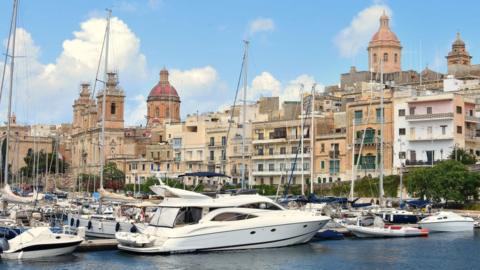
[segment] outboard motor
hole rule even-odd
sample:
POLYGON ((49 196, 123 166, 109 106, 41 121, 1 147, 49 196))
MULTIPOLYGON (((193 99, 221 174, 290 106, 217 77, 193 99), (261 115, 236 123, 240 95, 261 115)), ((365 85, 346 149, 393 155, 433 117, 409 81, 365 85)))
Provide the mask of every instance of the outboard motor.
POLYGON ((9 245, 8 240, 4 238, 0 238, 0 253, 4 253, 2 252, 9 249, 9 245))

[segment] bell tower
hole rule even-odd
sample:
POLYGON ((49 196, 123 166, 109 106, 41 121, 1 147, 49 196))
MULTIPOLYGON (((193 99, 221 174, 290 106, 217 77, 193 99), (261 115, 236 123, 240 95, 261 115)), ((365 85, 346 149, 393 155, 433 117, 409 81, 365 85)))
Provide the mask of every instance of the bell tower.
POLYGON ((101 91, 97 95, 98 124, 101 125, 103 113, 102 109, 103 95, 103 91, 106 91, 106 102, 105 106, 106 110, 105 115, 105 128, 124 128, 124 97, 125 99, 124 91, 119 87, 118 82, 118 75, 114 72, 107 73, 107 78, 106 87, 101 91))

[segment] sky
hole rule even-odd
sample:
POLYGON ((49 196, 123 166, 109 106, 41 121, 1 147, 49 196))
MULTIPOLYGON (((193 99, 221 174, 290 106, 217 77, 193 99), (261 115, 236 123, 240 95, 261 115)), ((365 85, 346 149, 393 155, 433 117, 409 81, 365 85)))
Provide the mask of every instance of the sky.
MULTIPOLYGON (((159 80, 159 71, 165 66, 170 72, 170 80, 177 90, 182 101, 181 110, 182 117, 197 112, 217 111, 233 103, 243 52, 243 40, 250 40, 248 64, 248 100, 253 101, 262 96, 280 96, 282 100, 298 100, 301 84, 307 92, 315 82, 319 92, 326 85, 338 84, 341 73, 347 72, 353 64, 360 70, 367 70, 367 51, 368 41, 378 28, 380 16, 384 11, 391 16, 390 26, 402 43, 402 68, 419 70, 426 67, 443 72, 447 71, 445 57, 457 32, 460 32, 475 63, 480 53, 480 37, 475 26, 480 24, 480 18, 477 14, 480 1, 458 1, 445 5, 433 0, 415 1, 354 1, 338 0, 334 1, 254 0, 231 1, 211 0, 198 1, 178 0, 140 0, 136 1, 116 0, 71 0, 67 1, 49 0, 20 0, 16 50, 13 109, 19 123, 44 123, 48 124, 72 122, 72 103, 78 96, 80 82, 94 82, 105 28, 106 7, 113 9, 109 69, 118 71, 120 83, 126 94, 125 120, 127 126, 145 124, 146 100, 151 89, 159 80)), ((2 58, 6 47, 13 0, 2 0, 0 4, 0 39, 2 43, 2 58)), ((0 103, 0 119, 5 122, 7 93, 5 86, 0 103)))

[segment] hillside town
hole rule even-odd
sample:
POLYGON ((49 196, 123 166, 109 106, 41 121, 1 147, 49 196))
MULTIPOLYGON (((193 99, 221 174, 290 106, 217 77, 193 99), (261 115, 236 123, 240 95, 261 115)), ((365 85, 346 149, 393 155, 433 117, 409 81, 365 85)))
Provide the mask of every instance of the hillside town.
POLYGON ((398 174, 400 170, 408 171, 412 167, 430 166, 445 159, 458 148, 480 158, 480 134, 478 130, 477 103, 480 96, 480 65, 473 64, 467 46, 458 32, 445 61, 449 71, 446 75, 425 67, 422 71, 402 70, 402 44, 389 25, 389 17, 384 14, 379 19, 379 28, 368 44, 369 66, 361 70, 354 66, 340 76, 338 85, 327 86, 322 91, 305 89, 296 101, 281 101, 277 96, 264 97, 243 107, 238 103, 223 111, 190 114, 181 120, 181 98, 169 79, 169 71, 165 68, 160 71, 158 83, 149 90, 145 125, 130 127, 125 125, 125 93, 115 72, 110 72, 104 89, 92 96, 91 85, 81 83, 79 96, 72 99, 73 118, 71 123, 55 125, 18 125, 15 116, 10 119, 12 143, 9 148, 9 161, 12 175, 20 175, 25 163, 24 158, 30 151, 50 153, 58 150, 63 161, 69 166, 64 175, 66 188, 74 188, 81 174, 98 175, 102 156, 105 164, 112 163, 125 174, 125 183, 141 183, 151 176, 174 178, 186 173, 208 171, 231 176, 231 184, 241 184, 243 163, 245 182, 249 185, 281 185, 290 180, 292 184, 308 183, 319 184, 350 180, 354 178, 379 176, 379 167, 382 159, 385 175, 398 174), (105 91, 105 146, 100 154, 100 140, 103 91, 105 91), (382 105, 384 109, 384 139, 382 149, 379 141, 382 105), (355 171, 351 170, 354 159, 358 163, 355 171), (310 102, 313 94, 314 107, 310 102))

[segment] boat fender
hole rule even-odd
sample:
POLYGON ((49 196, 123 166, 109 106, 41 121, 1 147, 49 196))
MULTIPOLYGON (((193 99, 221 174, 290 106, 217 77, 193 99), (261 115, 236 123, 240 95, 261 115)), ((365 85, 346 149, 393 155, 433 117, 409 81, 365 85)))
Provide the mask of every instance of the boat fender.
POLYGON ((9 244, 7 239, 5 238, 0 238, 0 253, 4 253, 2 252, 5 251, 9 249, 9 244))
POLYGON ((89 230, 92 228, 92 223, 93 222, 89 221, 87 227, 89 230))
POLYGON ((394 218, 394 214, 390 214, 390 222, 392 222, 393 224, 394 218))
POLYGON ((76 227, 78 228, 80 224, 80 222, 78 218, 76 222, 76 227))
POLYGON ((70 226, 73 227, 74 223, 74 218, 71 218, 70 222, 70 226))
POLYGON ((115 228, 115 230, 117 233, 120 229, 120 224, 121 223, 117 222, 115 228))
POLYGON ((130 230, 131 233, 136 233, 138 230, 136 226, 134 225, 133 225, 130 230))

